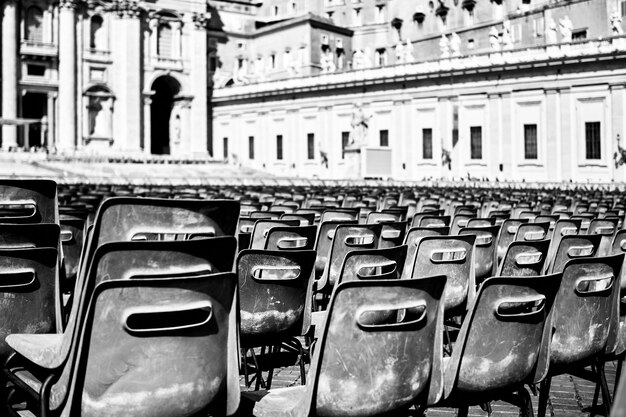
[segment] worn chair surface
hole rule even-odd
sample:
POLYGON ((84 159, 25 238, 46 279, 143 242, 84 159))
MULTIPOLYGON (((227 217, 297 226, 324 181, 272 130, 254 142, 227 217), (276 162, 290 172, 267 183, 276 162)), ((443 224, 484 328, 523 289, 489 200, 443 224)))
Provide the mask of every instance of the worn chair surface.
POLYGON ((550 223, 548 222, 539 223, 533 222, 535 223, 525 223, 520 225, 514 240, 529 241, 533 241, 549 239, 548 238, 550 227, 550 223))
POLYGON ((592 257, 596 257, 598 254, 598 250, 601 238, 599 235, 582 235, 568 235, 562 236, 558 247, 555 252, 554 258, 550 267, 550 272, 562 272, 564 267, 567 262, 573 259, 592 257))
POLYGON ((564 219, 560 219, 556 221, 552 235, 551 242, 548 254, 547 270, 550 270, 555 258, 557 250, 563 237, 567 235, 575 235, 579 233, 580 225, 580 221, 576 220, 564 219))
POLYGON ((527 219, 507 219, 503 221, 497 240, 497 258, 499 263, 504 256, 508 247, 510 243, 514 241, 518 230, 520 225, 530 221, 527 219))
POLYGON ((244 346, 260 346, 264 344, 274 344, 278 341, 287 337, 304 335, 308 330, 310 324, 312 276, 315 259, 315 250, 289 251, 245 250, 239 253, 236 266, 239 282, 239 289, 242 342, 244 346))
POLYGON ((359 210, 357 209, 345 208, 341 209, 337 208, 338 209, 325 209, 321 216, 320 222, 330 221, 345 220, 358 220, 359 210))
POLYGON ((337 282, 337 283, 357 280, 388 279, 401 279, 407 251, 407 245, 395 246, 396 247, 363 250, 348 252, 345 256, 337 282))
POLYGON ((411 219, 411 228, 416 227, 420 227, 420 224, 423 217, 430 216, 436 217, 445 215, 444 214, 444 210, 435 209, 433 210, 424 211, 417 213, 415 213, 411 219))
POLYGON ((0 224, 0 249, 24 249, 40 247, 58 248, 59 242, 60 228, 58 224, 38 223, 36 224, 0 224))
POLYGON ((449 227, 451 223, 451 216, 435 215, 426 215, 421 217, 417 227, 449 227))
POLYGON ((487 278, 495 275, 498 268, 496 257, 496 246, 498 234, 500 233, 500 226, 490 226, 486 227, 465 227, 459 231, 459 235, 468 235, 472 234, 476 236, 474 256, 475 262, 475 271, 476 283, 478 284, 487 278))
POLYGON ((357 225, 357 220, 338 220, 336 221, 327 221, 319 224, 315 248, 317 254, 315 268, 316 278, 319 278, 323 273, 325 267, 328 262, 332 245, 335 235, 335 229, 340 225, 357 225))
POLYGON ((299 225, 299 220, 264 219, 260 219, 255 222, 251 236, 250 249, 263 249, 265 246, 268 233, 273 227, 280 226, 295 226, 299 225))
POLYGON ((313 250, 315 246, 315 242, 317 231, 317 227, 313 225, 308 226, 275 226, 268 230, 264 250, 313 250))
POLYGON ((59 218, 56 183, 50 180, 24 180, 0 179, 0 223, 58 223, 59 218))
POLYGON ((410 278, 410 274, 412 273, 418 246, 421 239, 426 236, 444 236, 449 234, 449 227, 445 226, 443 227, 414 227, 409 230, 405 238, 404 244, 407 244, 407 253, 404 266, 403 267, 403 278, 410 278))
POLYGON ((282 220, 297 220, 300 222, 300 226, 309 226, 315 224, 315 213, 285 213, 279 218, 282 220))
POLYGON ((310 383, 305 386, 272 390, 266 392, 242 393, 242 415, 303 417, 310 416, 371 416, 396 415, 414 405, 425 405, 437 401, 441 393, 441 371, 443 316, 441 299, 446 280, 445 276, 413 280, 353 281, 340 284, 336 289, 329 306, 325 329, 317 345, 311 367, 310 383), (403 315, 394 313, 409 310, 402 321, 397 320, 403 315), (358 348, 355 348, 354 340, 358 340, 358 348))
POLYGON ((477 216, 474 214, 460 213, 462 214, 456 214, 452 219, 450 227, 450 235, 458 235, 461 229, 467 227, 469 220, 477 216))
POLYGON ((615 235, 618 230, 617 225, 619 220, 615 217, 609 217, 611 218, 595 219, 591 220, 587 233, 588 234, 596 234, 602 236, 598 250, 598 256, 605 256, 610 254, 615 235))
POLYGON ((379 248, 386 248, 398 246, 402 245, 406 236, 407 224, 406 220, 400 222, 386 222, 382 223, 381 233, 378 245, 379 248))
POLYGON ((513 241, 509 246, 498 271, 498 276, 539 276, 544 272, 550 240, 540 240, 538 241, 513 241))

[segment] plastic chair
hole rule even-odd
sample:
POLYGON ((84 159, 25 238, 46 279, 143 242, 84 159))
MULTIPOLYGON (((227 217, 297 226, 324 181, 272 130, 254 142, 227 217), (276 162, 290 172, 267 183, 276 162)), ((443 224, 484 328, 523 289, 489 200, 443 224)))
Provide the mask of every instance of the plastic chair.
POLYGON ((329 254, 322 276, 317 282, 315 291, 325 294, 330 294, 339 275, 342 264, 345 256, 348 252, 367 249, 377 249, 379 244, 382 228, 382 224, 370 224, 368 225, 340 225, 336 227, 335 234, 329 254))
POLYGON ((509 246, 498 271, 498 276, 512 276, 516 277, 525 276, 538 276, 542 274, 544 270, 550 242, 549 240, 541 240, 539 241, 513 241, 509 246))
POLYGON ((469 220, 477 217, 472 214, 457 214, 452 218, 452 222, 450 226, 450 235, 458 235, 461 229, 467 227, 469 220))
POLYGON ((518 241, 533 241, 544 240, 548 238, 550 225, 548 221, 543 223, 525 223, 520 225, 514 240, 518 241))
POLYGON ((45 247, 58 249, 59 244, 60 228, 57 224, 38 223, 34 224, 0 224, 0 249, 20 249, 41 248, 45 247))
POLYGON ((468 235, 472 234, 476 235, 474 255, 475 262, 474 266, 475 270, 476 285, 480 284, 485 279, 495 275, 498 267, 496 256, 496 244, 498 235, 500 231, 500 226, 490 226, 488 227, 467 227, 460 230, 459 235, 468 235))
POLYGON ((60 236, 61 243, 63 250, 63 270, 65 279, 62 282, 63 292, 71 292, 75 282, 83 246, 84 244, 84 235, 86 222, 79 219, 64 219, 62 218, 60 222, 61 229, 60 236))
POLYGON ((401 222, 388 222, 382 223, 381 233, 378 245, 378 248, 386 248, 398 246, 402 245, 404 241, 406 233, 407 224, 406 220, 401 222))
POLYGON ((415 262, 409 274, 405 269, 402 277, 417 278, 444 275, 448 278, 445 291, 444 304, 447 317, 456 316, 464 313, 469 302, 473 299, 476 289, 474 270, 474 244, 476 239, 475 235, 467 235, 463 236, 427 236, 421 239, 418 247, 415 262))
POLYGON ((358 220, 359 211, 356 209, 342 209, 336 208, 338 209, 325 209, 321 216, 320 222, 344 220, 349 221, 358 220))
POLYGON ((266 219, 260 219, 255 222, 251 236, 251 239, 249 249, 262 249, 266 246, 266 242, 268 233, 273 227, 282 226, 296 226, 300 223, 296 220, 266 219))
POLYGON ((556 274, 539 277, 493 277, 485 280, 480 287, 463 323, 452 355, 445 367, 444 382, 445 392, 443 401, 436 405, 459 408, 458 416, 467 416, 468 407, 499 399, 518 405, 526 416, 532 416, 532 403, 524 385, 537 383, 543 379, 547 371, 553 306, 562 276, 556 274))
POLYGON ((407 245, 395 246, 396 247, 354 251, 348 252, 345 257, 336 284, 343 282, 358 280, 387 279, 401 279, 405 262, 407 251, 407 245))
POLYGON ((300 226, 310 226, 315 224, 315 213, 286 213, 280 216, 280 220, 297 220, 300 222, 300 226))
POLYGON ((317 231, 317 227, 313 225, 309 226, 275 226, 268 230, 264 249, 267 250, 314 250, 315 242, 317 231))
POLYGON ((371 212, 367 214, 366 224, 376 224, 383 223, 398 222, 402 221, 402 216, 400 213, 384 212, 371 212))
POLYGON ((473 218, 468 220, 466 227, 485 227, 492 226, 496 224, 496 218, 492 217, 490 218, 473 218))
MULTIPOLYGON (((95 288, 78 341, 75 366, 72 371, 67 398, 60 407, 62 415, 98 416, 107 415, 127 415, 152 417, 206 413, 213 415, 233 415, 238 407, 239 397, 236 338, 236 277, 234 272, 197 277, 148 279, 104 282, 95 288), (167 377, 163 377, 163 370, 167 370, 167 377)), ((38 405, 47 416, 51 411, 48 405, 51 399, 44 395, 38 405)))
POLYGON ((449 227, 451 222, 451 216, 434 216, 428 215, 421 218, 417 227, 449 227))
POLYGON ((86 309, 96 286, 102 282, 112 280, 140 280, 151 277, 169 278, 173 276, 185 277, 232 271, 236 246, 234 237, 220 237, 220 238, 184 241, 113 242, 101 246, 95 253, 92 266, 86 279, 77 283, 75 305, 72 310, 68 325, 63 334, 10 334, 5 341, 16 351, 5 363, 5 374, 21 391, 38 400, 43 400, 48 393, 52 393, 47 406, 52 410, 59 410, 67 394, 77 346, 77 341, 84 322, 86 309))
MULTIPOLYGON (((302 346, 295 336, 303 336, 308 333, 311 319, 311 310, 312 277, 316 253, 312 250, 291 251, 245 250, 239 253, 236 266, 238 275, 241 324, 240 333, 242 348, 247 349, 259 346, 271 346, 269 351, 275 355, 280 353, 281 343, 288 342, 295 345, 298 356, 297 361, 300 367, 302 384, 306 381, 304 366, 304 352, 302 346)), ((259 385, 265 386, 261 378, 261 367, 257 364, 257 390, 259 385)), ((270 365, 267 388, 271 387, 273 369, 276 365, 270 365)), ((248 367, 247 363, 244 365, 247 383, 247 371, 248 367)), ((253 358, 256 363, 257 359, 253 351, 253 358)))
POLYGON ((622 376, 621 378, 617 379, 615 383, 616 387, 614 402, 612 408, 611 412, 610 417, 621 417, 626 415, 626 376, 622 376))
POLYGON ((407 253, 405 263, 402 270, 402 278, 410 278, 410 274, 412 273, 418 246, 421 239, 426 236, 444 236, 449 234, 449 227, 414 227, 409 230, 405 238, 404 244, 407 246, 407 253))
POLYGON ((279 389, 262 392, 242 392, 241 415, 302 417, 327 416, 372 416, 397 415, 413 405, 424 407, 437 401, 441 395, 442 321, 443 317, 441 299, 446 279, 442 276, 413 280, 354 281, 338 285, 329 305, 325 328, 317 344, 311 366, 309 385, 279 389), (408 314, 393 314, 394 311, 412 313, 408 314), (398 321, 399 316, 404 316, 404 321, 398 321), (359 341, 356 349, 354 340, 359 341))
POLYGON ((340 225, 357 225, 357 220, 344 221, 340 220, 341 221, 329 221, 320 223, 316 240, 315 249, 317 254, 315 268, 316 279, 319 279, 322 275, 327 263, 328 263, 333 240, 335 236, 335 229, 340 225))
POLYGON ((57 196, 56 183, 50 180, 24 180, 0 179, 0 223, 51 223, 58 224, 59 220, 57 196))
POLYGON ((592 219, 586 234, 596 234, 602 236, 598 250, 598 256, 607 256, 611 251, 611 247, 618 229, 617 228, 618 218, 605 218, 601 219, 592 219))
POLYGON ((574 235, 578 234, 580 227, 580 221, 574 220, 564 219, 560 219, 556 221, 553 232, 550 246, 547 257, 546 271, 550 270, 555 258, 557 250, 563 237, 567 235, 574 235))
POLYGON ((604 371, 604 357, 616 350, 618 326, 618 308, 619 286, 617 282, 624 256, 624 254, 600 258, 586 258, 570 260, 564 267, 562 282, 555 302, 554 331, 550 351, 549 372, 546 379, 541 384, 538 412, 539 417, 545 416, 552 377, 565 373, 573 374, 595 380, 601 389, 605 408, 608 416, 611 401, 604 371), (594 370, 590 373, 586 373, 580 370, 590 364, 594 370))
POLYGON ((416 227, 420 227, 420 225, 422 218, 427 217, 435 217, 444 216, 444 210, 430 210, 428 211, 424 211, 417 213, 414 214, 411 220, 410 226, 411 228, 416 227))
POLYGON ((500 231, 498 235, 496 247, 498 265, 500 263, 505 254, 508 247, 510 243, 514 241, 518 230, 521 224, 528 223, 528 219, 507 219, 503 221, 500 231))
POLYGON ((564 235, 561 240, 549 269, 550 273, 562 272, 566 263, 573 259, 592 257, 596 257, 598 253, 598 249, 601 237, 598 235, 564 235))

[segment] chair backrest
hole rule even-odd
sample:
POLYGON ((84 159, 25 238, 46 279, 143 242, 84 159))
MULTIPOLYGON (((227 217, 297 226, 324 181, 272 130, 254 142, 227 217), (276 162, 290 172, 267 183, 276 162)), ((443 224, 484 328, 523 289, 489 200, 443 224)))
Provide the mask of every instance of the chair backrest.
POLYGON ((550 342, 552 315, 555 299, 561 280, 561 273, 539 277, 492 277, 483 282, 463 322, 450 362, 446 368, 445 381, 445 398, 458 398, 462 401, 472 398, 481 398, 481 394, 499 391, 505 392, 522 385, 538 383, 546 376, 550 342))
POLYGON ((474 258, 474 244, 476 239, 475 235, 466 235, 462 236, 427 236, 421 239, 417 251, 414 265, 409 274, 405 270, 404 277, 413 278, 421 278, 430 276, 443 275, 447 276, 447 282, 444 299, 445 305, 445 310, 453 314, 464 311, 468 302, 473 298, 475 291, 474 258))
POLYGON ((421 217, 419 222, 416 227, 449 227, 451 222, 451 216, 436 215, 438 216, 432 215, 426 215, 421 217))
POLYGON ((611 247, 618 229, 618 219, 615 217, 608 217, 610 218, 592 219, 586 234, 596 234, 602 236, 598 250, 598 256, 607 256, 611 251, 611 247))
POLYGON ((404 266, 402 270, 404 278, 410 278, 410 274, 412 273, 418 246, 421 239, 426 236, 444 236, 449 234, 449 227, 445 226, 446 227, 414 227, 409 230, 403 243, 407 245, 407 253, 404 266))
POLYGON ((320 222, 331 221, 336 221, 341 220, 346 221, 358 220, 359 210, 357 209, 350 209, 348 208, 342 209, 336 208, 338 209, 325 209, 321 216, 320 222))
POLYGON ((309 226, 275 226, 268 230, 265 246, 263 249, 268 250, 314 250, 317 231, 317 226, 311 225, 309 226))
POLYGON ((466 227, 483 227, 492 226, 496 224, 496 219, 495 217, 491 217, 489 218, 472 218, 468 220, 466 227))
POLYGON ((293 251, 245 250, 239 253, 236 267, 239 283, 239 298, 241 322, 241 338, 244 346, 259 346, 265 344, 275 344, 282 338, 305 335, 308 331, 310 324, 312 276, 315 259, 315 250, 293 251))
POLYGON ((444 210, 431 210, 427 211, 423 211, 418 213, 415 213, 411 219, 411 228, 414 227, 420 227, 421 220, 423 217, 430 216, 428 217, 433 216, 435 217, 444 215, 444 210))
POLYGON ((626 415, 626 374, 622 372, 621 376, 619 380, 615 382, 617 388, 615 392, 615 396, 613 405, 612 405, 610 417, 621 417, 626 415))
POLYGON ((378 247, 381 248, 386 248, 398 246, 403 244, 406 235, 407 225, 407 221, 403 221, 399 222, 388 222, 382 223, 382 227, 378 247))
POLYGON ((456 214, 453 218, 450 227, 450 235, 458 235, 461 229, 467 227, 469 220, 476 217, 476 215, 470 214, 456 214))
POLYGON ((397 212, 378 212, 374 211, 367 214, 366 224, 376 224, 386 222, 400 222, 402 218, 402 214, 397 212))
POLYGON ((254 211, 250 213, 249 217, 252 219, 279 219, 282 214, 285 214, 281 211, 254 211))
POLYGON ((580 227, 580 220, 560 219, 556 221, 552 235, 551 242, 549 250, 547 257, 547 266, 550 271, 551 266, 554 261, 556 254, 558 248, 563 237, 567 235, 574 235, 578 234, 580 227))
POLYGON ((551 273, 562 272, 566 263, 573 259, 592 257, 597 257, 601 237, 598 235, 566 235, 561 238, 559 246, 556 250, 552 261, 549 270, 551 273))
POLYGON ((372 249, 348 252, 345 256, 337 282, 338 283, 357 280, 378 279, 401 279, 407 251, 407 245, 402 245, 388 248, 372 249))
POLYGON ((624 254, 607 257, 574 259, 566 264, 563 271, 563 279, 555 303, 554 332, 551 348, 550 366, 563 369, 574 363, 581 363, 594 357, 613 353, 616 347, 619 320, 618 309, 619 285, 618 281, 623 260, 624 254))
POLYGON ((265 247, 268 233, 273 227, 280 226, 296 226, 299 224, 298 220, 265 219, 264 219, 260 219, 255 221, 255 224, 251 235, 251 239, 249 249, 262 249, 265 247))
POLYGON ((75 280, 78 270, 81 254, 85 239, 85 230, 86 222, 79 219, 62 219, 60 221, 60 226, 61 230, 60 234, 60 238, 63 250, 63 265, 66 279, 69 286, 75 280))
POLYGON ((17 249, 40 248, 45 247, 58 249, 60 232, 60 228, 58 224, 40 223, 34 224, 0 224, 0 249, 17 249))
MULTIPOLYGON (((626 253, 626 229, 622 229, 617 232, 613 241, 610 253, 612 255, 616 255, 622 253, 626 253)), ((621 271, 621 282, 620 286, 623 294, 626 290, 626 268, 623 267, 621 271)))
POLYGON ((0 223, 54 223, 58 224, 59 217, 58 208, 56 182, 49 180, 26 180, 0 179, 0 223))
POLYGON ((542 274, 544 270, 550 242, 549 240, 542 240, 538 241, 515 241, 510 244, 498 272, 498 276, 538 276, 542 274))
POLYGON ((508 247, 510 243, 514 241, 517 234, 518 229, 521 224, 528 223, 529 219, 505 219, 502 224, 500 232, 497 239, 497 249, 496 247, 497 254, 498 264, 504 256, 508 247))
POLYGON ((382 228, 382 224, 361 224, 357 225, 340 225, 336 227, 335 234, 329 254, 328 261, 319 284, 317 290, 326 293, 330 293, 340 272, 343 261, 348 252, 369 249, 377 249, 379 244, 382 228))
POLYGON ((475 271, 476 283, 480 284, 484 279, 495 275, 498 267, 496 259, 496 249, 497 237, 500 231, 500 226, 491 226, 487 227, 467 227, 460 230, 459 235, 476 235, 474 256, 475 262, 475 271))
POLYGON ((0 249, 0 332, 3 336, 0 341, 0 359, 5 361, 10 351, 3 337, 15 333, 54 333, 59 322, 58 299, 58 253, 56 248, 33 248, 29 249, 0 249))
POLYGON ((347 224, 356 225, 358 221, 354 220, 346 221, 340 220, 338 221, 329 221, 321 223, 318 228, 318 232, 315 245, 315 249, 317 254, 315 270, 316 277, 321 277, 325 267, 328 262, 332 245, 335 235, 335 230, 338 226, 347 224))
POLYGON ((315 224, 315 213, 285 213, 279 218, 282 220, 297 220, 300 222, 300 226, 309 226, 315 224))
POLYGON ((391 414, 395 411, 405 409, 412 405, 434 404, 440 397, 442 391, 441 370, 443 322, 442 297, 446 279, 441 276, 414 280, 354 281, 343 283, 337 287, 329 305, 326 323, 312 362, 312 381, 310 410, 302 415, 321 416, 375 416, 391 414), (354 344, 355 339, 359 341, 358 346, 354 344))
POLYGON ((190 415, 202 412, 214 415, 232 415, 237 408, 239 401, 236 313, 236 298, 237 278, 233 272, 206 276, 181 278, 110 281, 100 284, 95 290, 81 334, 77 364, 73 372, 69 398, 63 415, 100 415, 104 408, 109 415, 124 415, 131 411, 134 416, 154 416, 190 415), (163 376, 163 370, 167 370, 167 377, 163 376))
POLYGON ((550 223, 548 222, 544 222, 542 223, 525 223, 520 225, 514 240, 519 241, 533 241, 544 240, 548 238, 550 223))

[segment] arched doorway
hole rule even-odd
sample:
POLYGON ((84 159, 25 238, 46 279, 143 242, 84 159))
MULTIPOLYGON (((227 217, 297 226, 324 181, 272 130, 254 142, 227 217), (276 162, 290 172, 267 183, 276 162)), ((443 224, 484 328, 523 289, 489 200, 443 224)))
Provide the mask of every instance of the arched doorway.
POLYGON ((156 79, 151 86, 153 92, 151 106, 151 154, 166 155, 170 154, 170 119, 175 97, 180 91, 180 84, 173 78, 169 76, 163 76, 156 79))
MULTIPOLYGON (((47 115, 47 94, 35 92, 26 92, 22 98, 22 117, 29 119, 40 119, 47 115)), ((42 136, 42 127, 40 123, 34 123, 27 126, 24 132, 24 136, 20 137, 18 145, 28 147, 40 147, 48 144, 42 143, 46 140, 42 136)))

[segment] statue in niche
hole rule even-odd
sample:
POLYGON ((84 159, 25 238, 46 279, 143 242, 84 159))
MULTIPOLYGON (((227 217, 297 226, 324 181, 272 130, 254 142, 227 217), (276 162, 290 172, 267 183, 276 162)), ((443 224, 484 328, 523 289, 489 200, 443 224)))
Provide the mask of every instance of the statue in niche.
POLYGON ((413 46, 411 42, 407 39, 404 50, 404 62, 407 63, 412 63, 415 61, 413 53, 413 46))
POLYGON ((402 43, 397 43, 394 49, 395 51, 395 63, 397 64, 401 64, 405 62, 405 60, 404 47, 402 43))
POLYGON ((450 40, 450 47, 452 54, 453 57, 457 57, 461 56, 461 52, 460 51, 462 42, 460 36, 455 32, 454 31, 451 35, 450 40))
POLYGON ((364 69, 365 68, 370 68, 372 67, 372 63, 371 59, 372 53, 370 48, 368 47, 366 47, 364 51, 363 60, 364 69))
POLYGON ((502 41, 503 49, 508 50, 513 49, 513 41, 511 33, 511 25, 510 21, 507 20, 503 22, 503 30, 502 41))
POLYGON ((441 39, 440 37, 439 45, 441 53, 441 57, 444 58, 449 58, 450 54, 450 44, 448 39, 445 34, 442 34, 441 39))
POLYGON ((559 27, 561 35, 561 42, 568 43, 572 42, 572 38, 573 24, 568 16, 565 16, 559 20, 559 27))
POLYGON ((501 48, 500 43, 500 39, 498 31, 495 27, 492 27, 489 33, 489 39, 492 51, 500 51, 501 48))
POLYGON ((557 25, 555 21, 552 17, 549 17, 546 22, 546 44, 556 44, 557 42, 557 25))
POLYGON ((614 11, 612 15, 610 17, 610 22, 613 36, 620 36, 624 34, 624 32, 622 26, 622 19, 619 12, 615 11, 614 11))
POLYGON ((620 135, 618 134, 616 140, 617 138, 617 146, 618 150, 613 154, 616 169, 625 164, 626 164, 626 149, 622 148, 620 135))
POLYGON ((364 67, 364 55, 362 50, 358 49, 353 53, 353 57, 352 68, 356 70, 365 68, 364 67))
POLYGON ((320 60, 321 69, 321 73, 330 73, 335 72, 336 68, 333 55, 329 48, 326 51, 322 52, 322 54, 320 60))
POLYGON ((355 148, 359 148, 367 145, 367 138, 369 125, 369 121, 372 116, 365 116, 361 105, 355 103, 354 107, 351 122, 351 127, 350 138, 349 142, 348 147, 355 148))
POLYGON ((110 116, 111 109, 109 97, 91 96, 89 99, 88 111, 89 129, 89 136, 103 138, 110 137, 110 116))
POLYGON ((177 144, 181 142, 181 117, 178 111, 173 112, 171 119, 172 121, 172 128, 171 137, 173 141, 173 142, 177 144))

